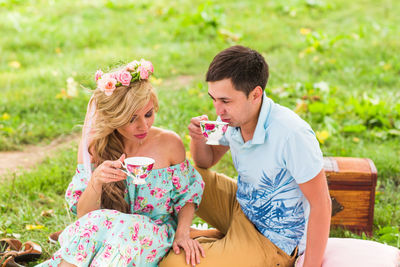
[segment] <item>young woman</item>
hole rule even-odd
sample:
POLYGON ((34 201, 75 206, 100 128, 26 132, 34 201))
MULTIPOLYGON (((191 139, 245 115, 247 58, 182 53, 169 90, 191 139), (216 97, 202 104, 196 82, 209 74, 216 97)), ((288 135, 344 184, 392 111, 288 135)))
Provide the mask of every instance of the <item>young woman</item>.
POLYGON ((182 141, 176 133, 152 126, 159 103, 148 78, 153 72, 153 65, 148 61, 142 60, 130 63, 115 72, 104 74, 99 70, 96 74, 97 88, 94 92, 89 104, 84 126, 82 142, 79 149, 77 170, 66 192, 66 199, 72 212, 76 213, 79 219, 65 229, 59 239, 61 247, 50 259, 39 266, 156 266, 172 246, 175 251, 184 250, 187 263, 197 264, 204 253, 198 242, 190 238, 189 231, 195 209, 201 200, 204 184, 201 177, 185 158, 185 151, 182 141), (121 169, 125 158, 134 156, 150 157, 155 160, 154 168, 146 179, 146 184, 140 185, 134 184, 121 169))

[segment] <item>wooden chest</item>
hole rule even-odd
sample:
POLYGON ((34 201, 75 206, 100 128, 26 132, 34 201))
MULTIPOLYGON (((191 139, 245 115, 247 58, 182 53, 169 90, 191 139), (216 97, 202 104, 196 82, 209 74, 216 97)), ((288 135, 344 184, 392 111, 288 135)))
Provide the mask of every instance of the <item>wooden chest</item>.
POLYGON ((365 158, 337 157, 324 157, 324 167, 326 174, 330 195, 332 199, 332 213, 331 226, 344 228, 359 234, 364 232, 371 237, 372 232, 375 198, 375 190, 377 179, 377 170, 372 160, 365 158))

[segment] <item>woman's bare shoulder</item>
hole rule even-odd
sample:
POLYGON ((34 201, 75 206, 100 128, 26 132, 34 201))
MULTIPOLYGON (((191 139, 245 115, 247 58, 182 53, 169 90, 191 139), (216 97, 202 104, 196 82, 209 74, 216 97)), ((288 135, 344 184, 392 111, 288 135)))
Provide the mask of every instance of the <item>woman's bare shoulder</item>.
POLYGON ((186 156, 185 149, 184 145, 179 135, 173 131, 160 128, 153 127, 154 129, 154 137, 158 140, 157 143, 161 146, 168 156, 170 160, 171 165, 174 165, 180 163, 184 161, 186 156))

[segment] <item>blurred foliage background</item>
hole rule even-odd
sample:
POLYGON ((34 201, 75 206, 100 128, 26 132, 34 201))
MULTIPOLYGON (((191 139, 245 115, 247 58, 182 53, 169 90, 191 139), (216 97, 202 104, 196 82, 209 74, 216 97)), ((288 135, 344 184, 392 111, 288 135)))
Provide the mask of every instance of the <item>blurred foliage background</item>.
MULTIPOLYGON (((94 74, 97 69, 107 70, 136 59, 144 58, 153 62, 156 72, 152 80, 160 99, 160 108, 155 125, 177 131, 188 149, 187 125, 191 117, 206 113, 211 119, 216 117, 208 95, 204 75, 213 57, 221 50, 235 44, 248 46, 262 53, 270 65, 270 79, 265 92, 273 100, 294 110, 311 125, 316 133, 325 156, 369 157, 373 160, 378 170, 378 182, 376 199, 373 237, 359 236, 344 230, 334 230, 331 235, 372 239, 400 247, 400 198, 398 192, 400 188, 400 18, 400 2, 395 0, 320 1, 316 0, 189 1, 179 0, 132 1, 0 0, 0 151, 23 149, 26 144, 45 144, 57 137, 80 131, 91 89, 95 87, 94 74)), ((66 211, 63 195, 75 169, 76 147, 62 151, 33 169, 0 182, 0 234, 39 242, 45 249, 43 260, 58 248, 46 242, 48 233, 61 229, 75 219, 66 211)), ((236 173, 228 153, 214 169, 234 177, 236 173)))

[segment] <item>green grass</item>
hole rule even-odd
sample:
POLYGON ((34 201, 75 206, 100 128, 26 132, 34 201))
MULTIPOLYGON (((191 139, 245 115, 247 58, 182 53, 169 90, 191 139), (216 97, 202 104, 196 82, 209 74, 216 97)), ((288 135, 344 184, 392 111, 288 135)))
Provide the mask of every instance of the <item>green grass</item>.
MULTIPOLYGON (((378 182, 375 210, 373 239, 399 247, 400 200, 398 194, 400 187, 400 35, 400 2, 393 0, 377 1, 367 0, 345 1, 261 0, 233 2, 228 0, 216 1, 111 1, 82 1, 0 0, 0 151, 19 149, 24 145, 50 141, 58 136, 80 130, 89 97, 88 89, 95 87, 93 76, 98 67, 107 70, 129 60, 144 58, 151 60, 156 68, 155 77, 163 80, 158 86, 160 109, 155 125, 177 131, 188 149, 187 125, 191 117, 204 113, 215 119, 212 103, 207 96, 207 88, 202 78, 213 56, 222 49, 234 44, 242 44, 258 50, 265 56, 270 66, 270 80, 266 90, 268 95, 277 102, 294 110, 309 123, 317 133, 325 156, 347 156, 372 158, 378 170, 378 182), (179 75, 190 75, 194 80, 185 86, 170 86, 179 75), (68 85, 67 79, 72 77, 74 82, 68 85)), ((40 165, 35 169, 0 185, 0 230, 4 235, 21 234, 21 239, 38 241, 46 250, 45 259, 57 248, 46 243, 48 233, 61 229, 73 219, 66 211, 63 196, 66 187, 74 172, 76 149, 69 149, 40 165), (29 231, 24 228, 29 224, 44 225, 43 229, 29 231), (54 213, 51 217, 41 217, 41 211, 53 209, 54 213)), ((231 176, 237 176, 230 158, 227 154, 215 169, 231 176)), ((331 233, 335 236, 355 236, 350 232, 339 230, 331 233)))

